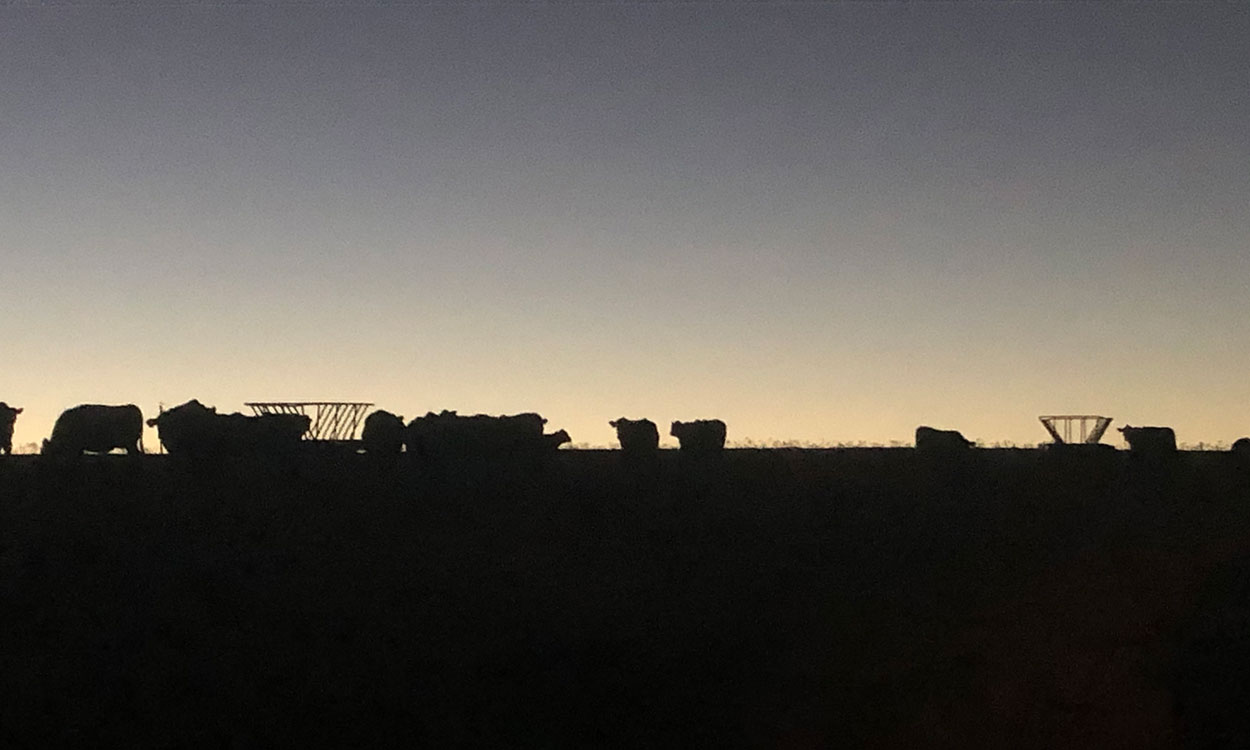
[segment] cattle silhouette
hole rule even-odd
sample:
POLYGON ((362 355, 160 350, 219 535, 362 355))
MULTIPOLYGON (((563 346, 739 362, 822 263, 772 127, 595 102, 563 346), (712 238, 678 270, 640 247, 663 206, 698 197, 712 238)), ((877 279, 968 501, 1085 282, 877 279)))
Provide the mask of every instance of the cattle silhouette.
POLYGON ((571 437, 566 430, 562 429, 554 433, 546 434, 542 435, 543 448, 547 450, 556 450, 563 444, 571 442, 571 437))
POLYGON ((1232 465, 1236 467, 1242 473, 1250 469, 1250 437, 1243 437, 1236 440, 1232 445, 1229 452, 1232 465))
POLYGON ((12 436, 17 415, 21 413, 23 409, 19 407, 11 407, 4 402, 0 402, 0 454, 12 454, 12 436))
POLYGON ((212 427, 218 415, 215 408, 207 407, 194 399, 183 404, 161 412, 158 416, 147 420, 147 425, 157 429, 158 437, 165 450, 174 455, 213 454, 220 452, 219 444, 224 438, 224 433, 212 427))
POLYGON ((86 452, 104 453, 116 449, 121 449, 132 455, 143 453, 142 442, 143 417, 140 409, 133 404, 120 406, 87 404, 66 409, 56 420, 51 437, 43 442, 42 453, 48 456, 76 456, 86 452))
POLYGON ((298 449, 304 437, 310 431, 312 420, 307 414, 263 414, 253 417, 231 414, 232 419, 239 416, 249 424, 250 428, 248 433, 253 449, 259 452, 274 452, 286 455, 298 449))
POLYGON ((535 413, 497 416, 482 415, 462 416, 453 411, 445 410, 437 414, 431 412, 410 422, 405 431, 405 443, 409 452, 419 458, 486 458, 541 454, 555 449, 570 439, 568 433, 562 430, 553 434, 544 434, 546 419, 535 413))
POLYGON ((367 454, 380 456, 385 455, 394 455, 400 453, 403 447, 405 426, 403 417, 383 410, 377 410, 368 415, 364 422, 361 435, 362 446, 367 454))
POLYGON ((1142 456, 1163 456, 1177 453, 1177 446, 1174 431, 1169 427, 1135 427, 1127 425, 1119 429, 1130 448, 1132 454, 1142 456))
POLYGON ((975 444, 968 440, 957 430, 945 430, 937 429, 926 426, 918 426, 915 432, 915 447, 918 452, 929 454, 935 454, 956 452, 961 453, 967 451, 975 444))
POLYGON ((659 435, 657 425, 649 419, 633 420, 622 417, 608 422, 614 428, 623 453, 632 457, 640 457, 654 456, 658 449, 659 435))
POLYGON ((297 449, 302 438, 311 425, 311 419, 305 414, 266 414, 258 416, 247 416, 237 413, 224 415, 194 400, 162 412, 158 417, 148 420, 148 425, 157 428, 160 440, 170 455, 201 458, 255 454, 288 455, 297 449))
POLYGON ((724 422, 717 419, 686 422, 677 421, 671 422, 670 435, 678 439, 680 448, 683 453, 694 455, 718 454, 723 450, 726 437, 726 426, 724 422))

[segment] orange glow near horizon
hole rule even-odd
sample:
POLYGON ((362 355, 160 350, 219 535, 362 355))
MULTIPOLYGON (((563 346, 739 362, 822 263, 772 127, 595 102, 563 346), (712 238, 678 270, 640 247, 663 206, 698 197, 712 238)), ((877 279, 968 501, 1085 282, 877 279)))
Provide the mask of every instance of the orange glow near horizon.
POLYGON ((16 445, 42 442, 61 410, 82 403, 135 403, 147 414, 195 398, 228 413, 253 400, 364 399, 410 419, 428 411, 499 414, 536 410, 583 445, 612 445, 611 419, 650 417, 666 436, 671 420, 722 418, 733 443, 908 444, 919 424, 957 430, 982 444, 1046 442, 1037 414, 1090 412, 1133 425, 1171 425, 1182 444, 1227 444, 1250 432, 1250 211, 1250 134, 1244 71, 1250 69, 1250 14, 1218 6, 990 4, 383 4, 357 9, 257 4, 156 5, 138 18, 119 4, 0 5, 0 92, 4 145, 0 152, 0 285, 6 323, 0 400, 26 409, 16 423, 16 445), (1160 65, 1162 48, 1185 65, 1160 65))

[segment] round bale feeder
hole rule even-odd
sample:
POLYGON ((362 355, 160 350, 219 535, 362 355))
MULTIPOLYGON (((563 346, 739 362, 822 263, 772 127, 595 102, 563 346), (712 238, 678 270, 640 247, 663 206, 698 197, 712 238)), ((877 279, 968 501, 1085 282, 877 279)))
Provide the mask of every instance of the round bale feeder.
POLYGON ((1054 415, 1038 417, 1056 445, 1073 444, 1093 445, 1100 443, 1101 438, 1112 421, 1110 417, 1091 415, 1054 415))
POLYGON ((305 402, 248 402, 244 403, 258 416, 268 414, 294 414, 310 416, 311 422, 309 429, 303 436, 304 440, 323 446, 338 446, 353 450, 359 446, 358 431, 368 410, 374 405, 370 402, 350 402, 309 401, 305 402))

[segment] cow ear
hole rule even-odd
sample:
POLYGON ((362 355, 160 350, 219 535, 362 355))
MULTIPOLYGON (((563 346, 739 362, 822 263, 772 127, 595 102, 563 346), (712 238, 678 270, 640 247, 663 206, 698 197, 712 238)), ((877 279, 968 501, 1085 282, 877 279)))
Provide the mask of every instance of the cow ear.
POLYGON ((23 412, 23 408, 17 407, 19 408, 14 408, 14 413, 19 414, 23 412))

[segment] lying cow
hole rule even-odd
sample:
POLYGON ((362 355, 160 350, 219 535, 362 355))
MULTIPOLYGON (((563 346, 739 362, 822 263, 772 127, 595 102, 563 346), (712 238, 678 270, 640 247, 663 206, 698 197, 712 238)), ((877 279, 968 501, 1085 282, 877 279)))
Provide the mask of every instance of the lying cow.
POLYGON ((1119 429, 1133 454, 1145 456, 1175 454, 1177 450, 1175 435, 1173 429, 1169 427, 1135 427, 1127 425, 1119 429))
POLYGON ((697 420, 689 422, 675 421, 671 423, 670 435, 678 439, 680 449, 683 453, 692 454, 713 454, 721 452, 724 448, 726 437, 726 424, 717 418, 712 420, 697 420))
POLYGON ((377 410, 367 416, 364 422, 361 435, 362 446, 367 454, 374 455, 394 455, 400 453, 403 446, 405 425, 402 417, 383 410, 377 410))
POLYGON ((106 453, 114 449, 121 449, 132 455, 143 453, 142 441, 143 419, 140 409, 134 405, 115 406, 90 404, 77 406, 64 411, 56 420, 51 437, 43 442, 42 454, 52 456, 76 456, 86 452, 106 453))
POLYGON ((659 437, 657 425, 648 419, 632 420, 623 417, 616 420, 609 421, 609 425, 614 428, 623 453, 632 456, 649 456, 655 454, 658 449, 659 437))
POLYGON ((12 454, 12 436, 17 415, 21 413, 24 409, 17 407, 11 407, 4 402, 0 402, 0 454, 12 454))
POLYGON ((966 439, 958 430, 942 430, 920 425, 915 432, 915 447, 918 452, 930 454, 966 451, 973 446, 974 442, 966 439))

